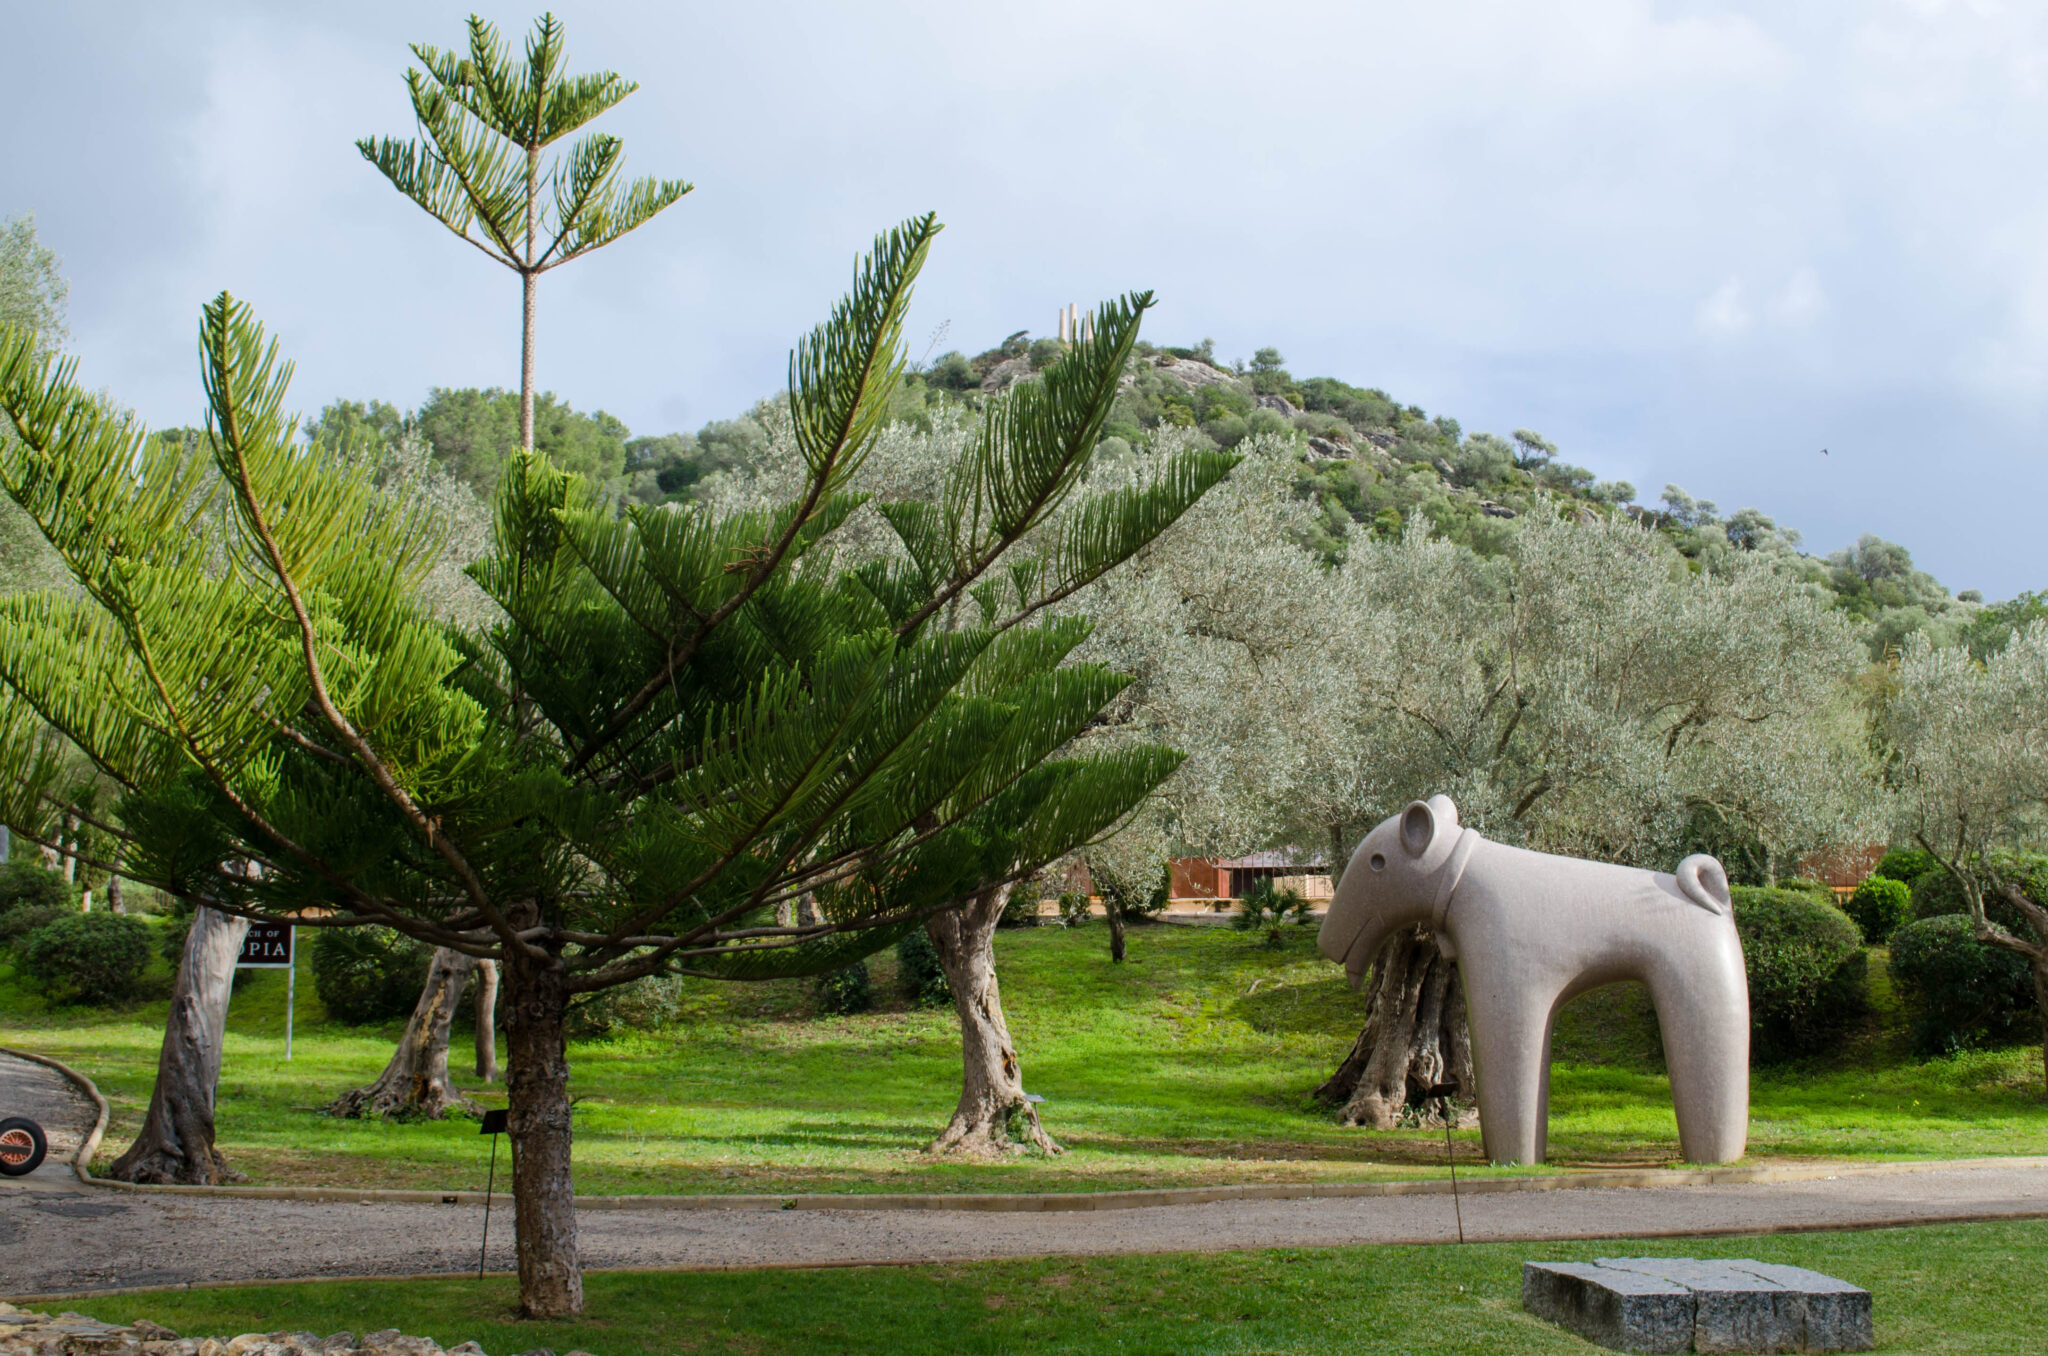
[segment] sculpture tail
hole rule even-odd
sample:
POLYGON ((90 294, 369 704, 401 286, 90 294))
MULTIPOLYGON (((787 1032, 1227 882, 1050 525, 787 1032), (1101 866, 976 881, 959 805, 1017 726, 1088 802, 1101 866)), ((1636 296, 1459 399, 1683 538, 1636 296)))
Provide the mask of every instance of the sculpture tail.
POLYGON ((1725 869, 1715 857, 1705 854, 1692 854, 1679 864, 1675 873, 1680 890, 1692 901, 1711 912, 1732 915, 1732 899, 1725 869))

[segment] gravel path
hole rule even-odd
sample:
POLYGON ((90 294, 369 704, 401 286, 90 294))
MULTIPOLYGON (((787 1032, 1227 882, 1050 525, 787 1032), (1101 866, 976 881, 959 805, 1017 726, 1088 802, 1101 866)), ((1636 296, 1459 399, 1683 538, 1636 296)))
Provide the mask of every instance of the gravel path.
MULTIPOLYGON (((1452 1201, 1446 1194, 1383 1197, 1222 1202, 1089 1212, 989 1213, 938 1210, 584 1210, 578 1225, 587 1267, 759 1267, 1381 1243, 1437 1243, 1457 1237, 1452 1201)), ((17 1295, 102 1288, 286 1277, 457 1272, 476 1266, 482 1211, 473 1205, 319 1202, 148 1195, 85 1187, 46 1170, 32 1178, 0 1185, 0 1294, 17 1295)), ((1763 1184, 1467 1194, 1462 1201, 1465 1235, 1474 1242, 1744 1232, 1995 1216, 2048 1216, 2048 1166, 2038 1161, 1881 1173, 1846 1170, 1830 1179, 1763 1184)), ((0 1057, 0 1097, 62 1096, 62 1087, 31 1093, 37 1076, 0 1057)), ((491 1269, 512 1269, 510 1213, 502 1200, 491 1221, 491 1269)))
POLYGON ((69 1165, 82 1140, 95 1124, 96 1110, 90 1101, 59 1073, 43 1065, 0 1054, 0 1118, 21 1115, 36 1120, 44 1130, 50 1148, 45 1162, 31 1180, 76 1182, 69 1165))

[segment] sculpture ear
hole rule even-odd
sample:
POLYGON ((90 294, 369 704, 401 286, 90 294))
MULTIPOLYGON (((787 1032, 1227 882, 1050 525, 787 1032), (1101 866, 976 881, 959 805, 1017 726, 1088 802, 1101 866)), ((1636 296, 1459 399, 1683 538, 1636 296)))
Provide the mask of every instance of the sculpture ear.
POLYGON ((1438 829, 1445 830, 1459 827, 1460 821, 1456 805, 1447 795, 1440 793, 1429 798, 1426 803, 1433 813, 1438 829))
POLYGON ((1400 837, 1404 849, 1412 855, 1419 856, 1429 847, 1437 831, 1435 818, 1429 805, 1421 801, 1411 803, 1403 813, 1400 830, 1400 837))

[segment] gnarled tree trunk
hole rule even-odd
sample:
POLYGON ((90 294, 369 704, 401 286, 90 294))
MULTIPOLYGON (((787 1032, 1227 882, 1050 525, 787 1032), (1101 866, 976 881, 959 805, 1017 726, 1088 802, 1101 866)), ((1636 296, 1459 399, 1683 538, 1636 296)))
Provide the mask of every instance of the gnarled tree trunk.
POLYGON ((494 1082, 498 1075, 495 1039, 495 1031, 498 991, 498 973, 496 961, 486 959, 477 962, 474 1007, 475 1074, 486 1083, 494 1082))
POLYGON ((1123 963, 1126 955, 1125 920, 1118 901, 1106 891, 1103 896, 1106 919, 1109 927, 1111 960, 1115 963, 1123 963))
POLYGON ((134 1143, 109 1169, 110 1178, 128 1182, 211 1185, 239 1179, 215 1147, 214 1094, 219 1077, 226 1013, 236 964, 249 923, 204 907, 198 909, 186 940, 172 994, 156 1080, 142 1129, 134 1143))
POLYGON ((514 949, 504 960, 509 1064, 508 1085, 513 1187, 516 1206, 515 1241, 522 1315, 537 1320, 579 1314, 585 1305, 578 1253, 571 1155, 573 1139, 564 1025, 567 1000, 566 976, 553 956, 532 957, 514 949))
POLYGON ((1002 1010, 993 952, 993 935, 1009 898, 1010 886, 979 893, 960 908, 936 915, 926 925, 949 983, 963 1038, 963 1085, 956 1111, 943 1133, 927 1148, 929 1153, 991 1158, 1035 1148, 1054 1155, 1063 1151, 1044 1130, 1022 1084, 1021 1069, 1002 1010))
POLYGON ((1444 1098, 1430 1099, 1429 1089, 1455 1081, 1459 1099, 1468 1102, 1477 1096, 1465 1007, 1455 964, 1444 958, 1426 928, 1410 928, 1394 935, 1377 956, 1366 993, 1367 1015, 1362 1032, 1344 1061, 1314 1095, 1325 1104, 1340 1106, 1340 1124, 1393 1129, 1408 1106, 1440 1119, 1445 1113, 1444 1098))
POLYGON ((449 1045, 452 1017, 477 959, 449 948, 436 948, 423 989, 390 1061, 374 1083, 345 1093, 328 1106, 329 1115, 345 1118, 370 1117, 444 1118, 451 1108, 478 1115, 481 1110, 454 1086, 449 1071, 449 1045))
POLYGON ((1979 935, 1996 944, 2021 955, 2028 961, 2034 993, 2043 1025, 2043 1062, 2044 1096, 2048 1096, 2048 908, 2032 899, 2016 885, 2007 882, 2001 890, 2008 902, 2021 914, 2039 941, 2031 943, 2001 929, 1995 931, 1983 922, 1978 922, 1979 935))

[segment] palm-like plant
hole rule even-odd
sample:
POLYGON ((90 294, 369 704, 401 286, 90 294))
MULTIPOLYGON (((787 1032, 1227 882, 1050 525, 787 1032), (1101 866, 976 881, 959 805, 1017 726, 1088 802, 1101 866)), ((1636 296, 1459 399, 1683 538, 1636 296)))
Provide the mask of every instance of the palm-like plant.
POLYGON ((39 843, 68 811, 58 774, 71 745, 123 790, 116 830, 128 875, 230 915, 327 927, 374 925, 500 963, 505 986, 521 1301, 536 1316, 579 1310, 563 1015, 570 997, 665 971, 748 979, 828 971, 892 941, 928 917, 1018 879, 1109 830, 1172 769, 1178 756, 1153 746, 1082 758, 1061 753, 1126 680, 1067 658, 1088 628, 1045 612, 1163 531, 1235 464, 1221 453, 1187 454, 1143 488, 1090 497, 1077 491, 1150 298, 1139 294, 1099 307, 1097 330, 1038 381, 993 404, 941 503, 880 505, 905 548, 896 562, 833 569, 831 531, 856 504, 844 488, 881 425, 904 364, 900 328, 937 225, 927 216, 886 234, 858 268, 852 292, 792 355, 789 402, 809 476, 798 497, 759 512, 721 514, 698 507, 605 512, 584 483, 528 452, 509 469, 496 502, 495 550, 472 571, 503 617, 479 632, 436 621, 417 595, 434 550, 432 523, 416 505, 384 495, 345 457, 301 442, 283 411, 288 373, 244 307, 224 294, 206 308, 201 339, 210 421, 198 446, 157 442, 12 332, 0 340, 0 403, 20 436, 0 448, 0 482, 62 554, 83 592, 0 599, 0 818, 39 843), (777 923, 777 906, 804 895, 813 921, 777 923))
POLYGON ((356 147, 398 190, 464 240, 520 276, 522 289, 521 447, 533 450, 537 287, 540 275, 633 231, 692 190, 686 181, 646 178, 622 183, 623 142, 607 134, 593 134, 573 143, 565 157, 543 171, 542 153, 634 93, 637 84, 610 72, 571 77, 562 70, 566 52, 564 27, 552 14, 543 14, 525 45, 525 63, 517 64, 493 25, 470 15, 467 56, 421 44, 411 48, 424 69, 409 69, 405 78, 421 139, 363 138, 356 147))

